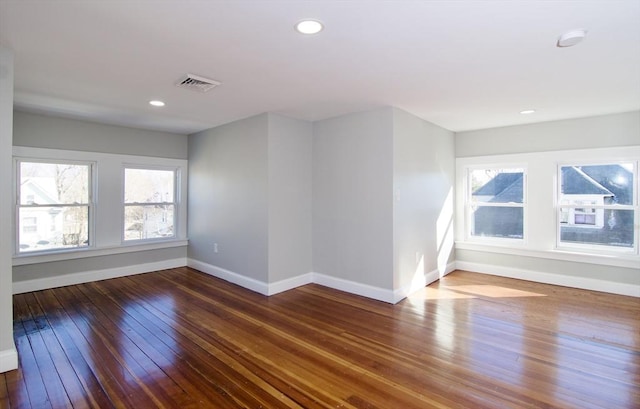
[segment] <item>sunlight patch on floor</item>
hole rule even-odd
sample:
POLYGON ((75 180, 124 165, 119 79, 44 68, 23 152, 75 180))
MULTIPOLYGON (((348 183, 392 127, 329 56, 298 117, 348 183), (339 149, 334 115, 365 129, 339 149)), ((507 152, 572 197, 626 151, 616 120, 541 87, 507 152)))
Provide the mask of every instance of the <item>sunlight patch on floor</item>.
POLYGON ((408 298, 411 302, 427 300, 459 299, 464 299, 477 298, 475 296, 456 292, 441 288, 426 287, 411 294, 408 298))
POLYGON ((481 296, 493 298, 525 297, 543 297, 547 295, 504 287, 489 285, 464 285, 460 286, 450 286, 445 288, 448 290, 481 296))
POLYGON ((547 295, 510 288, 491 285, 459 285, 461 286, 433 287, 425 287, 412 293, 407 298, 413 304, 420 301, 429 300, 466 299, 472 299, 480 297, 499 298, 532 297, 543 297, 547 295))

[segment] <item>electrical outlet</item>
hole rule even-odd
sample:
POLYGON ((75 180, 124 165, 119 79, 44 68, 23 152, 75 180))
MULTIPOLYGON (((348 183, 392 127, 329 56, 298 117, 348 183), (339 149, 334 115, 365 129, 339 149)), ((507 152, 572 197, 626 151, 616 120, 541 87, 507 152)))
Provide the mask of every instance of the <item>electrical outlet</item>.
POLYGON ((213 249, 214 253, 218 253, 218 243, 214 243, 213 245, 213 249))

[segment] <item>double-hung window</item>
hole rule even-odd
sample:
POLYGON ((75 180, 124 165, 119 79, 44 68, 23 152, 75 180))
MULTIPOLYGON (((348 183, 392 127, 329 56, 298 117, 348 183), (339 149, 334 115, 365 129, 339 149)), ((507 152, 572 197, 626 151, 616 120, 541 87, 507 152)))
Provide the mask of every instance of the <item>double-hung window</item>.
POLYGON ((90 244, 93 209, 92 198, 92 164, 66 161, 62 162, 42 161, 26 159, 16 159, 17 183, 16 239, 17 246, 16 253, 49 251, 88 247, 90 244))
POLYGON ((176 191, 177 169, 147 168, 131 167, 127 166, 124 170, 124 210, 123 237, 126 242, 141 240, 163 239, 176 237, 175 228, 177 211, 176 191))
POLYGON ((481 167, 481 168, 467 168, 467 233, 470 238, 483 239, 505 239, 520 240, 524 239, 526 176, 524 167, 481 167))
POLYGON ((637 182, 637 170, 634 162, 613 162, 600 164, 570 164, 558 166, 559 187, 557 209, 558 214, 557 233, 558 247, 578 247, 597 250, 634 250, 636 245, 634 226, 638 207, 636 190, 637 182))

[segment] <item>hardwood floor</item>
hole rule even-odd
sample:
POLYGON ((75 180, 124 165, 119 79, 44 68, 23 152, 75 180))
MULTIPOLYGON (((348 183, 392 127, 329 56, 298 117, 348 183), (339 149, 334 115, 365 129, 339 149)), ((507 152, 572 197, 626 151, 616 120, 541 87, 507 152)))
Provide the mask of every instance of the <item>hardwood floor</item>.
POLYGON ((188 268, 170 270, 14 296, 15 336, 21 368, 0 375, 0 408, 14 408, 338 408, 640 408, 640 303, 638 299, 457 271, 394 306, 315 285, 308 285, 267 298, 188 268))

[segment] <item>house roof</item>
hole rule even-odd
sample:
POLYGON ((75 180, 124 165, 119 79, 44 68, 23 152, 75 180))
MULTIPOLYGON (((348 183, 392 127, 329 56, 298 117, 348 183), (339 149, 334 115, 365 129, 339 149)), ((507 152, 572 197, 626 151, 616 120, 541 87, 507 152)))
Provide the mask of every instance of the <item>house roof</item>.
POLYGON ((519 173, 520 177, 515 180, 509 185, 501 192, 491 199, 490 202, 497 203, 522 203, 524 195, 523 194, 523 188, 522 173, 519 173))
MULTIPOLYGON (((26 195, 31 192, 38 197, 34 198, 34 204, 54 204, 59 203, 57 196, 55 184, 52 178, 40 177, 30 177, 23 180, 21 184, 21 195, 26 195)), ((24 196, 22 200, 26 199, 24 196)))
POLYGON ((313 121, 392 105, 454 132, 640 110, 640 23, 640 2, 636 0, 509 1, 473 0, 444 1, 202 0, 53 1, 0 0, 0 43, 13 51, 15 66, 15 104, 18 109, 110 123, 182 133, 191 133, 268 111, 303 120, 313 121), (204 94, 174 86, 187 73, 218 80, 223 84, 204 94), (583 42, 570 48, 557 48, 559 36, 578 27, 589 31, 583 42), (324 22, 324 31, 307 37, 294 31, 294 25, 306 17, 324 22), (167 105, 160 109, 148 106, 149 99, 163 99, 167 105), (519 115, 519 110, 541 107, 534 115, 519 115))
POLYGON ((629 170, 622 166, 617 164, 611 164, 609 165, 597 165, 581 166, 580 169, 603 187, 615 195, 617 204, 633 204, 633 173, 629 170))
POLYGON ((579 168, 574 166, 566 166, 562 168, 562 193, 566 194, 583 195, 598 195, 613 196, 615 195, 579 168))
MULTIPOLYGON (((505 192, 509 188, 512 192, 517 193, 513 184, 522 186, 522 179, 523 175, 520 171, 515 173, 499 173, 485 184, 473 192, 473 195, 478 196, 496 196, 505 192)), ((522 193, 522 187, 520 187, 520 193, 522 193)))
MULTIPOLYGON (((633 182, 633 176, 632 172, 617 164, 609 165, 573 166, 562 166, 562 193, 577 195, 601 195, 616 198, 617 203, 624 204, 632 204, 633 182)), ((500 173, 472 193, 473 196, 492 196, 489 202, 498 203, 521 203, 523 199, 523 173, 500 173)))

